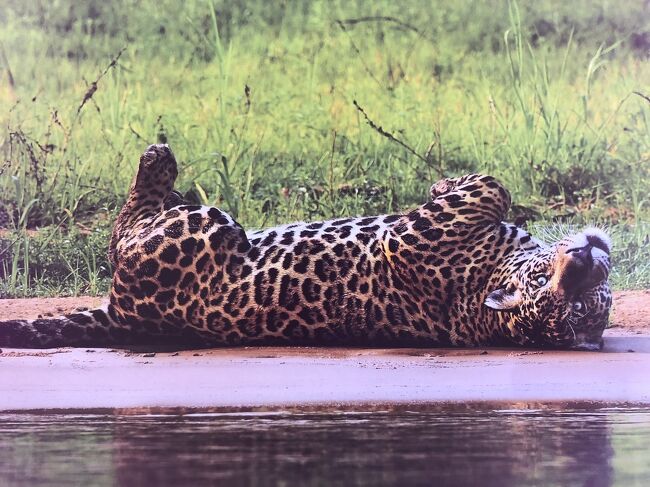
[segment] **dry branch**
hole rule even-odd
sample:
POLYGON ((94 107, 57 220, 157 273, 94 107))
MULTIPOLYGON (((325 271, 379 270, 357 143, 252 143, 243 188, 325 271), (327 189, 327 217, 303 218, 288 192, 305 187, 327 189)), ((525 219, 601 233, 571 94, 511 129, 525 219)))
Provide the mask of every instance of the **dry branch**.
POLYGON ((638 91, 633 91, 633 93, 647 101, 649 104, 650 102, 650 97, 638 91))
POLYGON ((347 19, 338 19, 336 22, 340 24, 353 26, 357 24, 371 22, 386 22, 393 23, 406 30, 412 31, 417 34, 422 38, 427 39, 427 36, 421 31, 417 28, 412 25, 405 22, 397 18, 390 16, 366 16, 364 17, 355 18, 347 19))
POLYGON ((1 55, 7 77, 7 81, 9 86, 12 91, 15 87, 15 82, 9 63, 4 47, 4 45, 0 42, 0 55, 1 55))
POLYGON ((379 87, 383 89, 385 88, 378 78, 374 74, 365 61, 363 55, 360 50, 356 45, 354 41, 347 30, 343 21, 337 19, 336 23, 347 36, 353 49, 357 55, 362 64, 364 69, 373 80, 377 83, 379 87))
POLYGON ((384 137, 399 145, 418 158, 427 164, 431 161, 429 159, 433 146, 433 141, 427 151, 427 156, 423 156, 416 151, 410 146, 387 131, 373 121, 359 104, 355 99, 353 103, 356 108, 364 117, 369 126, 384 137))
POLYGON ((126 49, 124 46, 118 53, 110 62, 107 66, 93 82, 91 82, 77 110, 77 116, 79 115, 81 110, 87 102, 91 100, 98 88, 98 84, 101 79, 109 72, 109 70, 116 66, 119 59, 123 53, 126 49))

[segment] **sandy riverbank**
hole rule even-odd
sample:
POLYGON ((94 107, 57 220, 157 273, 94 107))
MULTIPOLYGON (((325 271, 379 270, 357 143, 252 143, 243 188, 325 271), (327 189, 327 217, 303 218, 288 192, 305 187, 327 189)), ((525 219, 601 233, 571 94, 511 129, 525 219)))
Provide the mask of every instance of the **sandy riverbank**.
MULTIPOLYGON (((605 333, 605 347, 602 353, 489 349, 390 349, 256 348, 223 349, 174 353, 150 353, 94 349, 4 350, 0 357, 0 410, 188 407, 193 408, 380 403, 412 403, 458 401, 581 401, 650 403, 650 292, 617 293, 611 328, 605 333)), ((0 319, 35 316, 46 311, 66 312, 75 306, 94 306, 97 299, 73 298, 62 300, 0 300, 0 319)))

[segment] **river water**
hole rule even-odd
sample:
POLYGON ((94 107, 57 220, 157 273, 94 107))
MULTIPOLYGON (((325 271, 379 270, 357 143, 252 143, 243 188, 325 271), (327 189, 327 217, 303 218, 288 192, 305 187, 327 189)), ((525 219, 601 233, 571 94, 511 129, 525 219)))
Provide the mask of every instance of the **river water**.
POLYGON ((0 486, 74 485, 87 486, 121 485, 148 486, 249 485, 397 485, 520 486, 531 485, 590 486, 650 486, 650 409, 629 407, 575 408, 564 409, 519 405, 515 408, 459 406, 377 407, 367 410, 317 410, 223 413, 153 414, 0 414, 0 486))

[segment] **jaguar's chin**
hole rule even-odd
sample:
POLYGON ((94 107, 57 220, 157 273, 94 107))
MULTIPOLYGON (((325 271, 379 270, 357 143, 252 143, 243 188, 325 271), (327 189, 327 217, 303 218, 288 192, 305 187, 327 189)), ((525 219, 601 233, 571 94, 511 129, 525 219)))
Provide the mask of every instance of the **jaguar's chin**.
POLYGON ((576 340, 576 342, 569 347, 570 350, 587 351, 601 351, 604 345, 604 341, 601 337, 601 339, 597 341, 582 341, 576 340))
POLYGON ((605 343, 602 336, 602 328, 600 332, 594 330, 590 332, 578 331, 568 348, 572 350, 589 351, 601 351, 605 343))

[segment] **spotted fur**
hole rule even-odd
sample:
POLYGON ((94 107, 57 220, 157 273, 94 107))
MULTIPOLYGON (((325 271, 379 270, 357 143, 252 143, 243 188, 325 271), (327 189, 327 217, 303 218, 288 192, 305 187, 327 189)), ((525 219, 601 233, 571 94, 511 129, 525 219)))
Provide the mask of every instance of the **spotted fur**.
POLYGON ((232 217, 217 208, 186 204, 172 188, 177 175, 176 160, 167 145, 154 145, 144 153, 127 201, 115 224, 108 254, 115 268, 109 303, 100 308, 55 319, 19 320, 0 322, 0 345, 20 347, 101 346, 166 343, 182 347, 269 344, 392 346, 477 346, 496 345, 599 349, 611 302, 608 280, 610 240, 601 230, 589 229, 549 246, 538 241, 522 229, 503 221, 510 206, 510 194, 491 176, 475 174, 436 182, 426 203, 407 213, 292 224, 247 233, 232 217))

